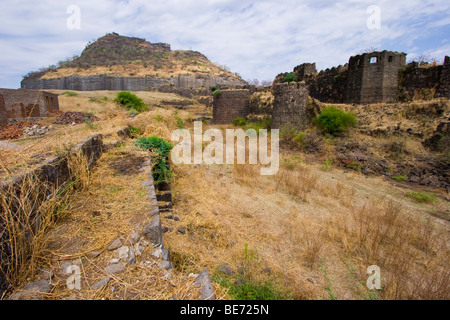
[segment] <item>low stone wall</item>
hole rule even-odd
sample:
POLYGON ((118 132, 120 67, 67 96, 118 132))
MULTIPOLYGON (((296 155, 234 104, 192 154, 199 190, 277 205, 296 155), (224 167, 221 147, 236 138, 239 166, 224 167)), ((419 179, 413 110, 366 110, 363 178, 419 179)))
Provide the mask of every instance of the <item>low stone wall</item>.
MULTIPOLYGON (((1 194, 13 194, 20 196, 20 192, 27 192, 30 190, 23 190, 27 183, 26 181, 36 181, 37 188, 35 197, 36 201, 35 207, 38 208, 40 203, 44 202, 53 196, 52 191, 56 190, 73 177, 69 167, 69 156, 74 155, 81 156, 83 161, 85 161, 89 169, 93 167, 102 154, 108 147, 108 145, 103 144, 103 137, 100 133, 81 142, 79 145, 75 146, 70 154, 56 157, 45 162, 36 169, 15 177, 10 181, 0 183, 1 194)), ((8 235, 6 230, 2 229, 2 225, 0 225, 0 247, 1 251, 0 272, 0 298, 3 292, 9 285, 5 276, 8 271, 4 261, 10 256, 11 248, 8 240, 8 235)), ((35 223, 39 225, 39 220, 35 223)), ((117 133, 123 132, 123 129, 117 133)), ((3 223, 0 217, 0 223, 3 223)), ((30 215, 34 215, 33 211, 30 215)))

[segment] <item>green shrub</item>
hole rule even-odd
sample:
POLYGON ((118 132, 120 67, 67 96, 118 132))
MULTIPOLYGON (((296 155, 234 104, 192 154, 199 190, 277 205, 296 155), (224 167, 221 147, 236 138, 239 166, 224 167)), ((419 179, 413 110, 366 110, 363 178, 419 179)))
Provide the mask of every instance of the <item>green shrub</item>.
POLYGON ((263 119, 252 124, 247 128, 249 129, 253 129, 258 132, 261 129, 271 130, 272 122, 272 117, 269 116, 264 118, 263 119))
POLYGON ((321 129, 325 132, 333 135, 337 135, 346 132, 350 126, 356 126, 357 122, 357 118, 355 114, 351 113, 346 113, 343 111, 334 107, 329 107, 324 109, 320 115, 315 119, 314 123, 321 129))
POLYGON ((292 73, 287 74, 285 78, 284 77, 284 82, 288 82, 288 83, 297 81, 297 77, 295 73, 294 72, 290 72, 292 73))
POLYGON ((392 179, 399 181, 408 181, 408 178, 402 175, 397 175, 399 176, 394 176, 392 179))
POLYGON ((301 132, 296 136, 295 136, 293 140, 296 142, 300 143, 302 145, 304 144, 306 135, 305 136, 305 132, 301 132))
POLYGON ((148 111, 148 107, 145 104, 142 99, 141 99, 135 95, 129 92, 123 91, 125 92, 122 92, 118 93, 116 98, 114 101, 127 108, 127 109, 131 111, 132 109, 136 112, 140 113, 148 111))
POLYGON ((145 137, 138 139, 135 143, 136 146, 144 150, 148 150, 156 155, 152 158, 153 166, 153 177, 157 185, 163 182, 170 183, 171 179, 173 178, 173 174, 170 170, 169 160, 170 152, 173 148, 173 145, 162 138, 155 136, 145 137))
POLYGON ((236 126, 240 126, 242 127, 247 125, 248 121, 247 119, 240 117, 233 119, 232 123, 234 123, 232 124, 236 126))
POLYGON ((219 90, 215 90, 213 93, 213 95, 216 97, 218 97, 223 93, 219 90))
POLYGON ((130 126, 130 131, 131 137, 136 138, 138 137, 142 134, 142 130, 141 129, 136 127, 130 126))

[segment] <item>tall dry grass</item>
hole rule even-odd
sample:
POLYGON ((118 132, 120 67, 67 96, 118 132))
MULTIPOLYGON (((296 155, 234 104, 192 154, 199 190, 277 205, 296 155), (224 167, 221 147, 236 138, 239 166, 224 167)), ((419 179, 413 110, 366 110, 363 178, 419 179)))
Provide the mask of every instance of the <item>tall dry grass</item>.
POLYGON ((431 222, 427 222, 405 212, 400 203, 385 199, 375 201, 371 201, 361 207, 355 207, 349 215, 335 214, 328 224, 327 229, 328 241, 339 248, 341 257, 350 258, 361 270, 361 280, 368 278, 363 269, 370 265, 376 265, 381 268, 383 283, 382 298, 387 300, 410 299, 449 299, 449 282, 448 277, 450 270, 447 261, 450 253, 443 233, 437 231, 431 222))
POLYGON ((37 175, 31 173, 24 175, 20 182, 7 185, 0 190, 0 245, 1 249, 0 256, 1 271, 4 277, 12 286, 16 286, 28 278, 33 276, 42 257, 42 252, 46 246, 45 235, 59 219, 63 217, 70 207, 70 200, 73 193, 76 189, 86 189, 89 183, 89 171, 87 167, 87 159, 80 154, 76 153, 68 156, 68 163, 71 179, 56 189, 54 184, 41 180, 37 175))

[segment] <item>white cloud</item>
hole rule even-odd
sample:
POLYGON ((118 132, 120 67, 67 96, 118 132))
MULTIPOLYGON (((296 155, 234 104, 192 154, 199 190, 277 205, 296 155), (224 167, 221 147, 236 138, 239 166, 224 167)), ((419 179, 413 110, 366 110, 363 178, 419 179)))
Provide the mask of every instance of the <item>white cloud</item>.
POLYGON ((402 51, 412 50, 416 53, 450 54, 442 41, 447 39, 448 29, 450 22, 446 13, 450 11, 450 2, 441 0, 429 1, 411 0, 389 1, 385 0, 373 1, 353 0, 344 2, 281 0, 274 1, 224 0, 205 1, 191 0, 117 0, 113 1, 69 0, 17 1, 7 0, 0 3, 0 44, 3 49, 0 53, 0 87, 18 87, 22 75, 81 52, 86 43, 113 31, 125 35, 141 37, 153 42, 168 42, 175 49, 192 49, 204 53, 211 60, 229 66, 232 71, 240 73, 245 79, 273 79, 278 73, 287 71, 304 62, 317 62, 318 69, 322 69, 346 63, 351 55, 370 47, 402 51), (81 30, 68 30, 66 26, 67 7, 74 4, 81 8, 81 30), (374 4, 381 8, 381 30, 369 30, 366 26, 367 8, 374 4), (437 32, 443 34, 443 38, 434 44, 432 35, 437 32))

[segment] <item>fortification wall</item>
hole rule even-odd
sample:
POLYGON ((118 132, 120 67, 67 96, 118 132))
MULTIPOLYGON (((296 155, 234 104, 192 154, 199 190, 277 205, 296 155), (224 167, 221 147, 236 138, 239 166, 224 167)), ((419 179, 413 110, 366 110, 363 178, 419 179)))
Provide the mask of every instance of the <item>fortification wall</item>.
POLYGON ((3 125, 7 124, 8 122, 7 114, 5 105, 4 96, 2 95, 0 95, 0 126, 3 125))
POLYGON ((147 77, 143 78, 133 77, 113 77, 106 75, 83 77, 75 75, 70 77, 53 79, 34 79, 28 78, 23 80, 21 84, 22 88, 29 89, 45 89, 64 90, 87 91, 109 90, 118 91, 146 91, 154 89, 159 89, 163 87, 172 87, 176 89, 209 88, 213 86, 222 85, 233 88, 246 85, 244 81, 227 77, 215 76, 205 76, 183 75, 172 78, 165 78, 147 77))
POLYGON ((309 107, 309 93, 305 84, 298 82, 293 82, 289 83, 276 84, 273 88, 274 101, 272 117, 272 128, 279 129, 287 125, 298 130, 305 130, 312 120, 316 115, 315 111, 309 107))
POLYGON ((348 65, 344 66, 334 67, 333 68, 322 71, 316 75, 310 76, 305 77, 305 82, 308 88, 311 97, 320 101, 328 103, 344 103, 346 98, 346 93, 348 78, 348 65))
POLYGON ((429 90, 428 95, 432 98, 438 90, 441 78, 441 75, 443 67, 441 66, 429 67, 425 68, 423 67, 419 67, 415 64, 410 64, 407 68, 400 71, 399 95, 401 98, 401 100, 410 101, 414 99, 414 97, 418 97, 423 95, 425 90, 429 90))
POLYGON ((232 123, 233 119, 240 117, 247 117, 249 114, 249 103, 251 95, 250 90, 244 89, 238 90, 224 90, 221 94, 214 97, 213 108, 213 122, 216 124, 225 124, 232 123))
POLYGON ((438 90, 437 93, 437 97, 445 97, 449 99, 450 99, 450 57, 446 55, 443 67, 441 73, 440 85, 438 90))

